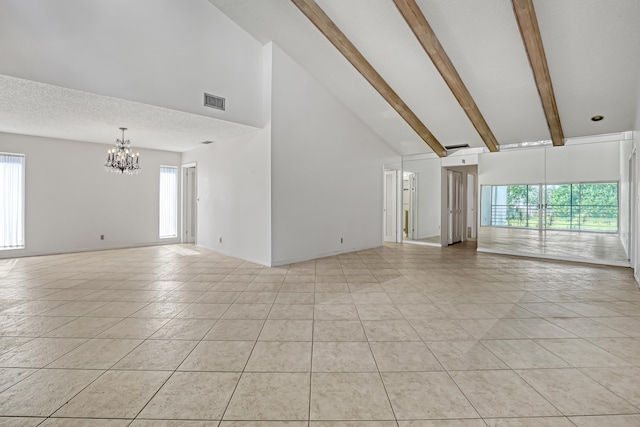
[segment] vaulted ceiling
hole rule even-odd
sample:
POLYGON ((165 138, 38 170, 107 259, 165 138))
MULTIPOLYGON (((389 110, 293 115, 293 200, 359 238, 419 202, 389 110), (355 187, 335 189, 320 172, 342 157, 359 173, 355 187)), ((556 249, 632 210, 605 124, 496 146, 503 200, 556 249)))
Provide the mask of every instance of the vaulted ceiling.
MULTIPOLYGON (((430 27, 488 128, 499 144, 553 139, 559 145, 564 138, 632 130, 637 106, 640 70, 640 2, 636 0, 533 0, 534 23, 538 30, 538 46, 526 37, 532 33, 525 13, 518 17, 514 10, 526 6, 527 1, 493 0, 417 0, 415 4, 430 27), (545 70, 532 71, 540 66, 539 46, 543 46, 548 84, 539 81, 545 70), (604 115, 604 120, 597 122, 589 120, 594 115, 604 115)), ((473 147, 484 147, 486 138, 465 105, 427 54, 402 12, 404 0, 208 0, 262 43, 273 41, 307 69, 372 128, 403 155, 430 151, 424 138, 363 76, 304 13, 306 6, 317 6, 370 65, 442 145, 468 144, 473 147)))
MULTIPOLYGON (((186 89, 203 93, 188 80, 207 81, 215 88, 216 77, 207 74, 212 69, 227 72, 235 67, 215 67, 217 58, 206 56, 212 44, 223 42, 230 25, 237 25, 250 34, 242 43, 255 54, 261 44, 276 43, 402 155, 435 152, 444 156, 443 146, 467 144, 482 147, 552 139, 559 144, 566 138, 631 130, 634 126, 640 83, 640 0, 217 0, 201 1, 59 0, 0 0, 0 74, 47 83, 113 97, 96 99, 82 92, 64 91, 49 106, 38 101, 59 90, 7 78, 0 80, 0 131, 94 141, 111 142, 125 110, 143 132, 137 136, 149 139, 148 147, 183 151, 195 147, 201 140, 230 137, 259 128, 256 101, 248 95, 251 120, 225 117, 197 108, 175 106, 176 111, 152 110, 158 107, 171 107, 151 99, 137 99, 140 85, 161 89, 162 95, 186 89), (332 28, 328 37, 303 9, 310 7, 332 28), (99 123, 102 111, 81 107, 86 102, 104 106, 114 123, 99 123), (202 67, 179 67, 188 51, 202 62, 202 67), (189 28, 188 23, 196 20, 199 28, 207 28, 207 22, 215 22, 205 34, 189 28), (105 74, 98 77, 84 71, 89 63, 105 74), (96 46, 88 45, 81 35, 89 30, 96 46), (66 109, 57 107, 64 101, 73 111, 63 117, 66 109), (605 116, 603 121, 590 121, 595 114, 605 116), (221 12, 233 21, 215 19, 221 12), (94 47, 104 57, 91 57, 94 47), (66 58, 61 52, 82 52, 66 58), (147 55, 150 46, 155 46, 155 56, 147 55), (335 45, 350 46, 346 52, 335 45), (180 87, 171 82, 186 81, 180 87)), ((255 87, 238 88, 247 93, 260 93, 255 87)), ((253 73, 246 80, 261 81, 253 73)), ((227 51, 230 61, 239 55, 227 51)))

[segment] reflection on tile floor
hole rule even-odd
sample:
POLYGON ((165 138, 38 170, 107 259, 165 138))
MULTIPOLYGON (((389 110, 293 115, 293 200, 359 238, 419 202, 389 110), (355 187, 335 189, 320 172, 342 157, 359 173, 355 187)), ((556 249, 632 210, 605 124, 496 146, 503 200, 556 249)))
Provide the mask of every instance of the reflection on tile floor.
MULTIPOLYGON (((416 242, 428 243, 439 244, 437 245, 441 244, 441 236, 439 235, 435 236, 433 236, 421 239, 418 239, 414 241, 416 242)), ((411 241, 411 239, 404 239, 407 240, 411 241)))
POLYGON ((390 243, 380 248, 269 269, 188 245, 176 245, 16 259, 0 261, 0 424, 27 426, 257 426, 439 426, 452 427, 540 425, 549 426, 640 426, 640 294, 630 269, 519 258, 475 252, 463 245, 442 248, 390 243))
POLYGON ((516 255, 529 254, 567 260, 583 260, 587 262, 605 263, 610 265, 629 266, 629 260, 618 234, 583 232, 561 231, 554 231, 548 230, 544 231, 512 228, 488 227, 479 227, 477 249, 491 252, 512 254, 516 255))

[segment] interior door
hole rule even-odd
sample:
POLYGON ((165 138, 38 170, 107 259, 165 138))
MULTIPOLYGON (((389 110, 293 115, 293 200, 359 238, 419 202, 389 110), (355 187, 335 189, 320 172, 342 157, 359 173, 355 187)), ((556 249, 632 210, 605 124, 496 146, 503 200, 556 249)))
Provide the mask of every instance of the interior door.
POLYGON ((185 183, 185 242, 190 243, 195 243, 196 233, 196 167, 190 167, 186 168, 185 183))
POLYGON ((385 171, 384 174, 385 183, 384 192, 384 241, 391 242, 396 242, 397 240, 397 191, 397 186, 396 179, 397 175, 396 171, 385 171))

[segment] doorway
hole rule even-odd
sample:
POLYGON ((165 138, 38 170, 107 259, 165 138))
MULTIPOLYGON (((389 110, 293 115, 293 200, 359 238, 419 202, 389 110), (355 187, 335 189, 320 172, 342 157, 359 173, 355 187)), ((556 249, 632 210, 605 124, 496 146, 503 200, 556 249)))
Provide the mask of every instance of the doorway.
POLYGON ((463 211, 464 205, 464 187, 462 179, 462 173, 457 171, 449 170, 447 172, 447 180, 448 194, 447 201, 448 223, 448 229, 447 242, 449 245, 463 241, 464 217, 463 211))
POLYGON ((383 224, 383 238, 385 242, 398 242, 401 231, 398 226, 399 210, 398 195, 400 194, 398 186, 399 181, 398 176, 400 171, 394 170, 384 170, 384 177, 383 224))
POLYGON ((417 217, 416 213, 417 209, 417 193, 416 189, 417 185, 417 174, 413 172, 403 172, 403 207, 402 211, 403 235, 403 239, 408 240, 416 240, 417 232, 417 217))
POLYGON ((450 245, 461 242, 472 241, 468 245, 475 246, 478 234, 478 174, 477 165, 466 165, 462 166, 453 166, 442 169, 442 246, 450 245))
POLYGON ((184 179, 183 186, 183 237, 182 241, 185 243, 196 243, 197 215, 197 183, 196 164, 189 164, 187 165, 183 165, 183 175, 184 179))
POLYGON ((467 214, 467 238, 473 240, 477 239, 477 194, 476 175, 469 173, 467 176, 467 208, 466 206, 467 214))

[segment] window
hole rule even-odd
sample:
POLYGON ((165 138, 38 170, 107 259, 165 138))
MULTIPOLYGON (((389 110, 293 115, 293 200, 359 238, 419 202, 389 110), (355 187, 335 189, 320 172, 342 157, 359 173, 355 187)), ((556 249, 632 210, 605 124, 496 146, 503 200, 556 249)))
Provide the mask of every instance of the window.
POLYGON ((178 200, 177 193, 178 187, 177 182, 178 178, 177 167, 165 166, 160 166, 160 172, 159 217, 159 238, 168 238, 177 237, 177 210, 178 200))
POLYGON ((618 233, 618 183, 582 183, 580 184, 482 186, 481 217, 481 226, 488 226, 528 228, 618 233))
POLYGON ((482 186, 483 208, 485 207, 485 203, 489 203, 488 209, 483 209, 482 222, 483 226, 487 225, 504 227, 539 228, 539 185, 510 185, 508 186, 482 186))
POLYGON ((590 183, 588 184, 572 184, 546 185, 546 217, 545 228, 549 229, 603 232, 618 233, 618 183, 590 183))
POLYGON ((0 153, 0 250, 24 248, 24 155, 8 154, 0 153))

